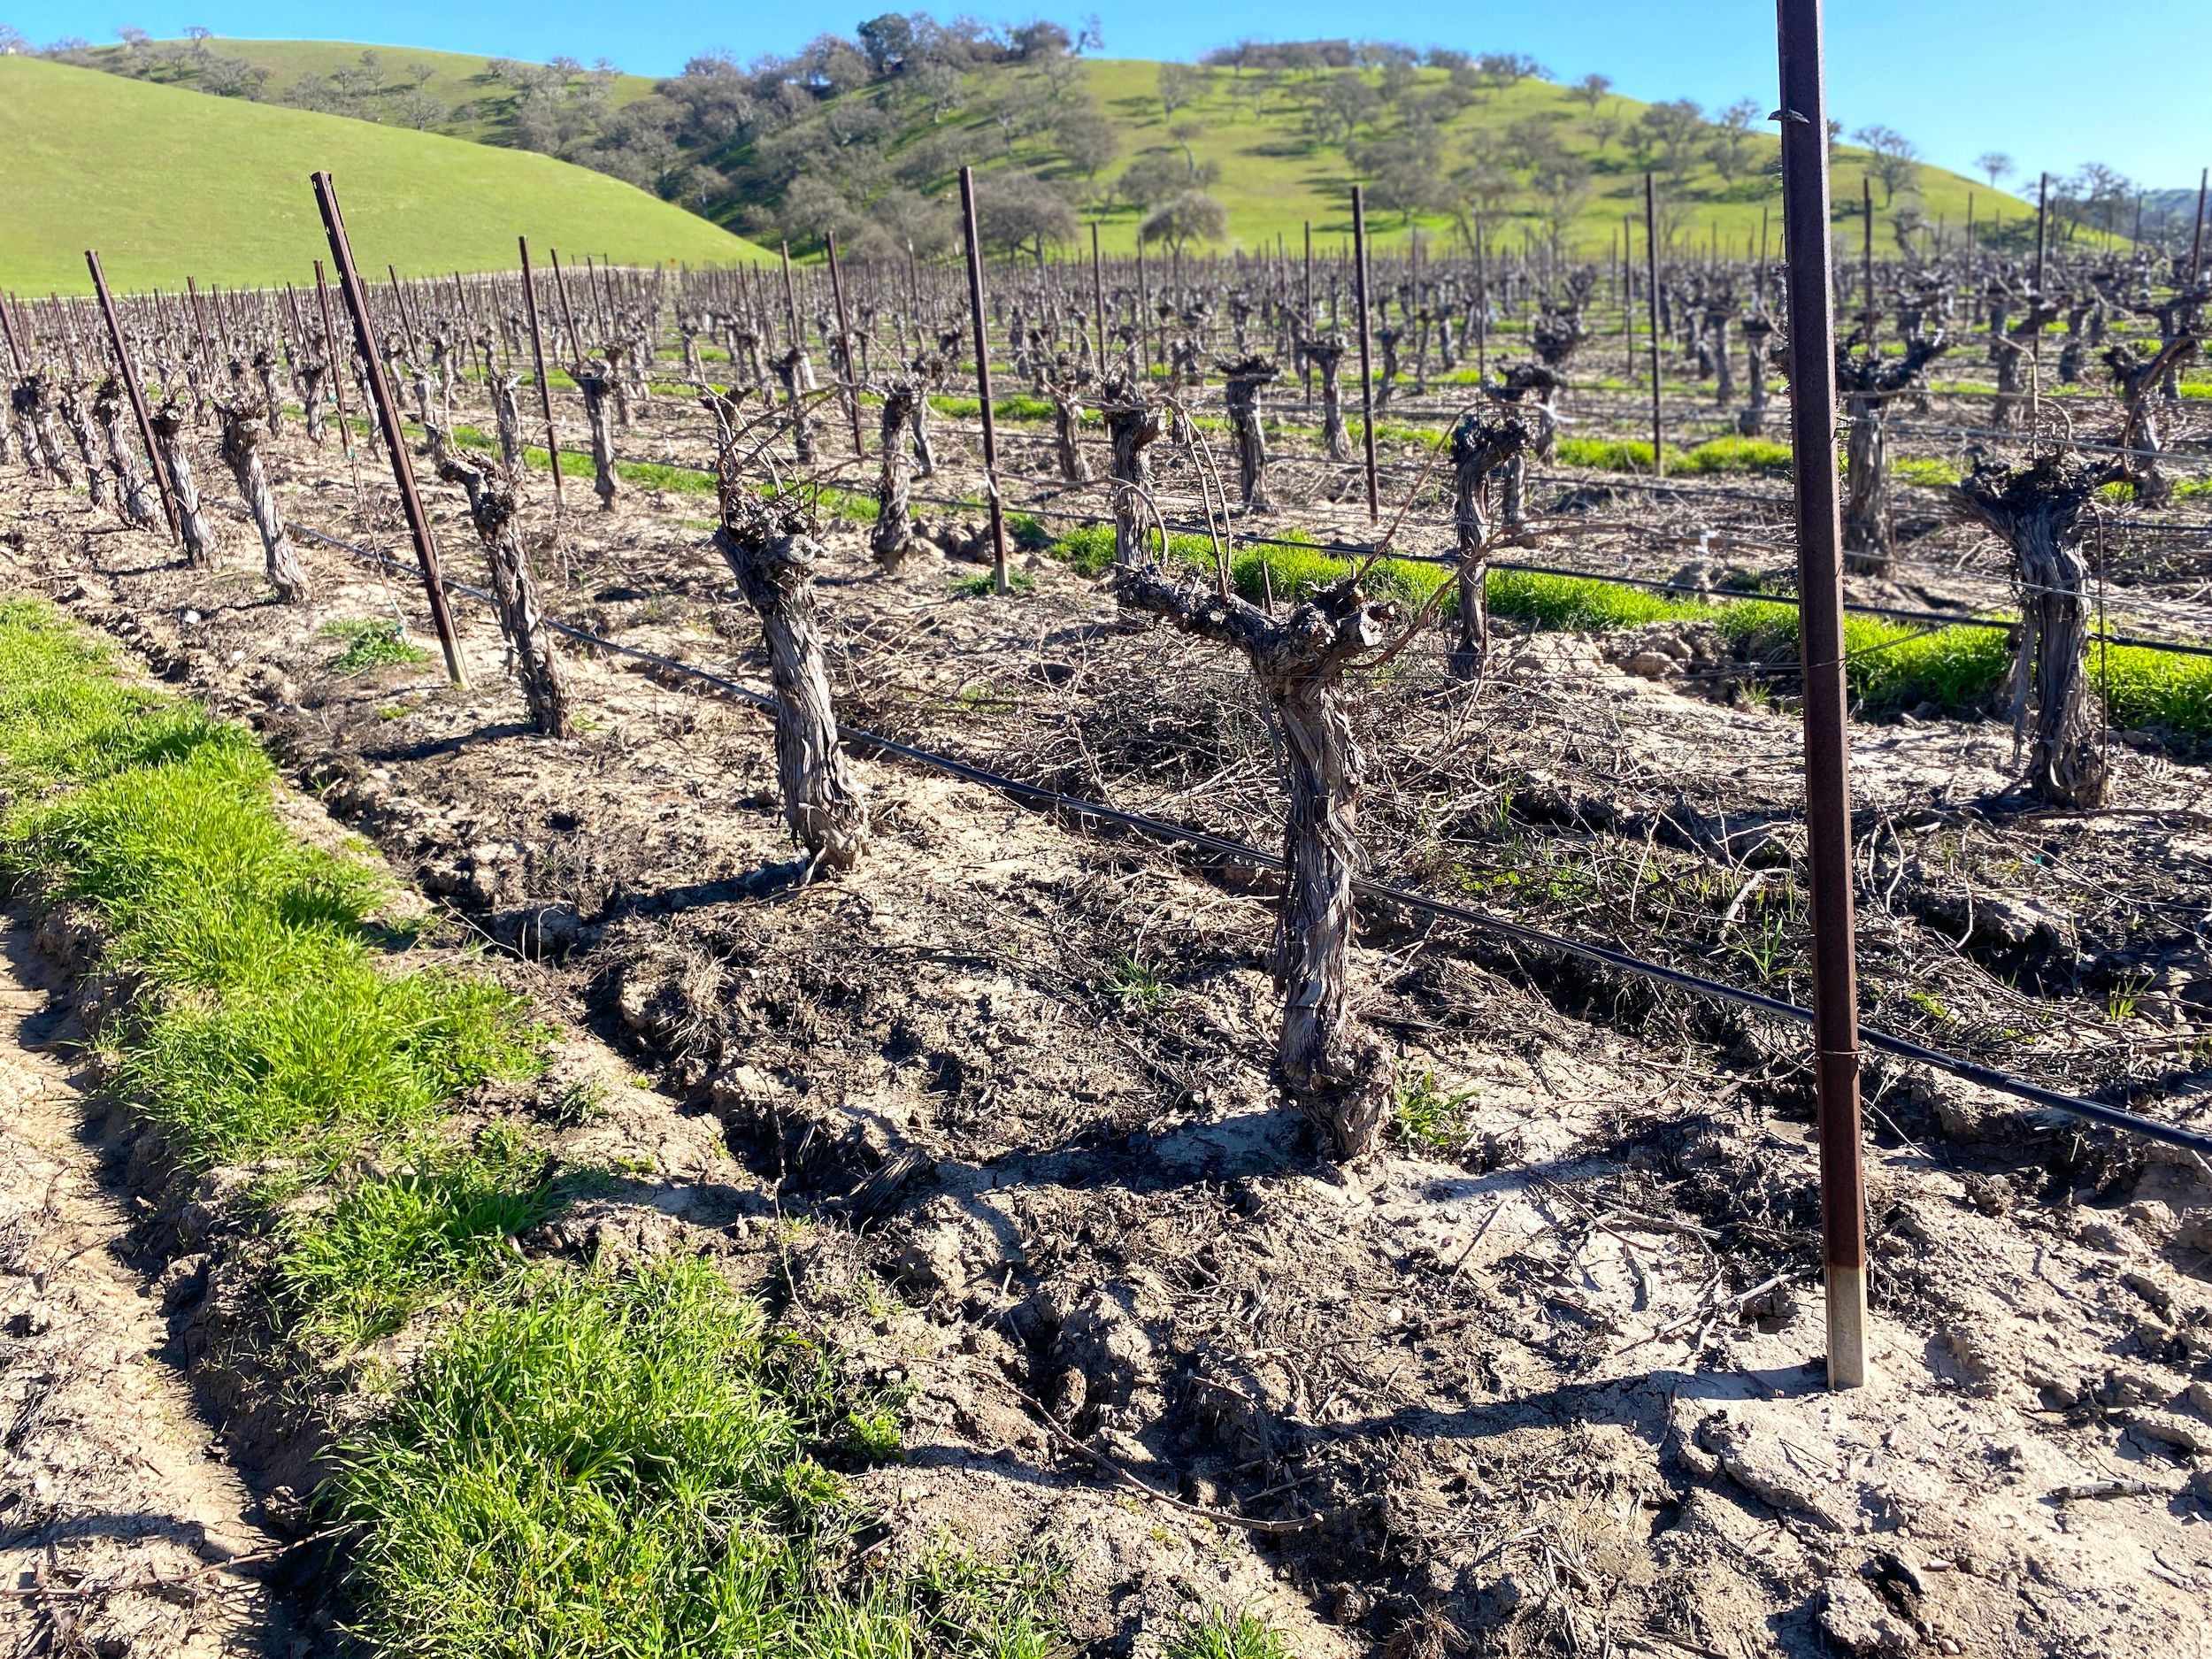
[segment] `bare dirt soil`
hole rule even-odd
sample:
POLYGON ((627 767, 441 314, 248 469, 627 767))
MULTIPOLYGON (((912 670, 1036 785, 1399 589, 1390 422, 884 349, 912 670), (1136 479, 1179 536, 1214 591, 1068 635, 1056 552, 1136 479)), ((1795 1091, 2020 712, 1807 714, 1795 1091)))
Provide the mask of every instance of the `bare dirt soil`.
MULTIPOLYGON (((1875 1076, 1876 1382, 1840 1396, 1824 1390, 1809 1106, 1794 1033, 1712 1021, 1400 917, 1377 916, 1356 964, 1364 1014, 1454 1119, 1440 1152, 1408 1140, 1351 1170, 1328 1165, 1270 1089, 1269 895, 1257 872, 1189 867, 1147 843, 1084 833, 944 776, 864 757, 877 837, 852 878, 807 886, 780 828, 767 728, 755 712, 621 657, 569 655, 584 733, 563 744, 528 735, 488 612, 459 609, 475 690, 452 693, 430 663, 334 677, 325 622, 403 612, 420 630, 419 593, 310 541, 313 604, 271 604, 242 531, 217 573, 184 571, 155 538, 107 531, 75 497, 0 484, 10 582, 49 593, 180 688, 257 724, 299 785, 375 846, 551 1012, 655 1079, 613 1121, 659 1173, 540 1249, 701 1248, 910 1397, 907 1460, 865 1477, 903 1540, 946 1528, 989 1548, 1049 1543, 1070 1561, 1072 1633, 1087 1648, 1148 1655, 1194 1601, 1254 1605, 1301 1653, 2200 1655, 2212 1563, 2212 1194, 2202 1164, 2014 1111, 1994 1095, 1902 1069, 1875 1076)), ((1090 588, 1053 565, 1017 604, 952 599, 933 557, 885 582, 842 534, 825 586, 856 714, 944 747, 995 745, 1017 723, 1040 773, 1080 766, 1087 793, 1148 805, 1241 766, 1189 808, 1266 841, 1264 741, 1217 662, 1119 632, 1090 588)), ((1773 712, 1696 702, 1623 672, 1592 647, 1532 641, 1465 741, 1390 751, 1387 772, 1439 772, 1472 824, 1498 818, 1476 769, 1504 755, 1561 779, 1561 801, 1508 822, 1574 824, 1572 788, 1601 795, 1655 859, 1691 747, 1731 756, 1706 804, 1779 825, 1793 733, 1773 712), (1565 772, 1593 758, 1613 766, 1601 789, 1565 772)), ((685 498, 647 498, 575 529, 580 625, 757 682, 753 639, 685 498)), ((2145 839, 2065 823, 2066 856, 2107 858, 2116 946, 2189 941, 2203 892, 2198 772, 2123 751, 2145 839), (2173 870, 2147 911, 2126 909, 2135 861, 2173 870)), ((2007 780, 1994 729, 1942 725, 1871 730, 1861 785, 1870 803, 1983 803, 2007 780)), ((394 547, 388 526, 357 521, 338 467, 305 461, 285 489, 290 511, 333 534, 394 547)), ((1932 971, 1960 996, 2031 997, 1974 956, 1970 916, 1932 971)), ((1870 924, 1871 950, 1932 951, 1904 903, 1870 924)), ((1504 866, 1535 853, 1471 827, 1457 843, 1504 866)), ((1930 835, 2044 835, 1937 816, 1930 835)), ((1959 884, 1915 876, 1900 854, 1898 894, 1959 884)), ((457 576, 476 565, 457 527, 445 541, 457 576)))
POLYGON ((0 1632, 14 1654, 231 1656, 288 1651, 287 1609, 272 1601, 259 1578, 260 1560, 281 1542, 256 1525, 257 1502, 228 1460, 219 1422, 205 1411, 172 1342, 168 1320, 180 1281, 165 1254, 150 1256, 119 1171, 127 1137, 86 1092, 87 1078, 69 1056, 84 1040, 64 977, 35 946, 33 924, 18 911, 0 917, 0 1632))

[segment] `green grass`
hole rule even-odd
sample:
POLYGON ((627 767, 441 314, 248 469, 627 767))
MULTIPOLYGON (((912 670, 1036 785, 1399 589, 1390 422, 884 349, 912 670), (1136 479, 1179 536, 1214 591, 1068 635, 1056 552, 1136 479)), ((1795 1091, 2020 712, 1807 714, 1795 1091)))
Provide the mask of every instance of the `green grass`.
POLYGON ((852 1410, 826 1384, 818 1356, 768 1333, 758 1305, 735 1297, 706 1261, 681 1257, 626 1279, 549 1268, 518 1275, 430 1348, 386 1419, 343 1447, 333 1509, 366 1527, 355 1558, 371 1611, 367 1632, 388 1649, 426 1659, 538 1659, 568 1654, 687 1655, 764 1654, 859 1659, 929 1654, 979 1659, 1045 1659, 1058 1645, 1048 1611, 1055 1578, 1041 1570, 996 1569, 942 1551, 908 1571, 879 1571, 849 1587, 836 1565, 864 1516, 817 1453, 849 1435, 852 1410))
MULTIPOLYGON (((1666 465, 1670 474, 1788 473, 1793 455, 1787 443, 1739 437, 1721 437, 1685 450, 1670 445, 1666 465)), ((1609 471, 1648 473, 1652 471, 1653 446, 1649 441, 1561 437, 1556 443, 1556 459, 1563 465, 1609 471)))
POLYGON ((526 1071, 535 1039, 514 1000, 488 983, 456 971, 384 972, 366 919, 379 885, 364 865, 294 842, 273 810, 273 768, 242 728, 131 692, 50 613, 19 600, 0 607, 0 776, 19 791, 0 818, 0 871, 16 879, 43 872, 62 895, 88 902, 112 929, 111 963, 135 970, 156 995, 150 1010, 108 1037, 116 1088, 167 1131, 172 1155, 192 1168, 245 1160, 313 1143, 328 1157, 377 1135, 418 1126, 482 1078, 526 1071))
MULTIPOLYGON (((993 405, 995 419, 1003 421, 1043 422, 1053 419, 1055 410, 1051 401, 1027 396, 994 397, 993 405)), ((933 411, 953 419, 973 419, 980 418, 980 398, 953 396, 933 396, 929 401, 933 411)))
POLYGON ((1919 457, 1902 457, 1892 462, 1891 472, 1901 482, 1921 488, 1943 488, 1955 486, 1961 481, 1961 474, 1955 464, 1940 459, 1919 457))
POLYGON ((1161 1649, 1164 1659, 1292 1659, 1285 1637, 1252 1612, 1214 1606, 1196 1614, 1184 1614, 1161 1649))
MULTIPOLYGON (((410 69, 418 64, 431 71, 421 89, 453 111, 473 105, 466 119, 446 119, 430 130, 480 142, 511 143, 516 94, 485 72, 487 56, 331 41, 273 41, 213 39, 207 45, 218 56, 244 60, 268 72, 262 100, 280 103, 286 89, 303 76, 327 77, 334 71, 358 66, 364 51, 374 51, 392 96, 416 84, 410 69)), ((656 83, 651 76, 619 75, 611 91, 610 103, 618 108, 649 93, 656 83)), ((124 47, 96 48, 94 56, 99 66, 111 73, 132 73, 135 61, 124 47)), ((197 78, 188 65, 173 83, 193 88, 197 78)), ((165 65, 155 70, 156 78, 169 80, 173 73, 165 65)))
MULTIPOLYGON (((990 572, 956 579, 951 584, 951 592, 956 596, 965 598, 987 598, 996 596, 995 575, 990 572)), ((1025 572, 1010 568, 1008 574, 1009 593, 1028 593, 1036 590, 1035 578, 1025 572)))
POLYGON ((281 1246, 273 1282, 273 1297, 295 1339, 321 1348, 346 1349, 399 1330, 422 1305, 488 1285, 511 1261, 504 1243, 558 1208, 558 1191, 547 1156, 507 1125, 487 1130, 472 1147, 428 1143, 401 1168, 355 1180, 339 1189, 327 1202, 286 1214, 280 1225, 281 1246))
POLYGON ((84 249, 98 249, 110 282, 125 288, 180 287, 187 275, 224 285, 311 280, 313 259, 329 257, 306 174, 320 167, 334 173, 357 257, 365 271, 426 274, 513 267, 519 232, 640 265, 669 259, 723 265, 765 258, 760 249, 626 183, 547 157, 336 117, 200 94, 28 58, 0 56, 0 104, 21 130, 0 179, 0 287, 88 292, 84 249))
POLYGON ((2092 685, 2106 689, 2108 716, 2113 725, 2125 728, 2164 727, 2177 733, 2198 738, 2212 736, 2212 659, 2182 656, 2143 647, 2093 645, 2087 664, 2092 685))
POLYGON ((414 663, 428 659, 429 653, 406 639, 403 623, 368 619, 332 621, 320 629, 324 637, 344 642, 344 649, 325 664, 329 671, 342 676, 352 676, 379 666, 414 663))
POLYGON ((565 1177, 526 1130, 500 1121, 464 1138, 448 1110, 478 1081, 528 1069, 538 1036, 507 995, 460 970, 405 972, 380 963, 368 913, 379 885, 366 867, 296 843, 276 818, 271 765, 244 731, 130 685, 42 602, 0 601, 0 875, 91 904, 111 926, 104 964, 137 977, 131 1007, 106 1029, 112 1091, 165 1133, 165 1154, 186 1167, 257 1164, 239 1214, 267 1231, 265 1290, 304 1389, 368 1379, 389 1392, 334 1412, 348 1425, 317 1503, 352 1526, 349 1573, 357 1630, 383 1651, 442 1659, 547 1659, 573 1654, 682 1655, 765 1653, 822 1659, 1048 1659, 1065 1647, 1053 1612, 1063 1575, 1041 1561, 996 1565, 942 1548, 893 1569, 854 1570, 850 1545, 869 1518, 832 1465, 901 1454, 899 1397, 846 1386, 839 1356, 798 1337, 772 1335, 763 1307, 735 1295, 708 1259, 682 1254, 630 1276, 521 1262, 509 1241, 565 1202, 565 1177), (405 1370, 319 1365, 396 1332, 432 1307, 446 1308, 405 1370))

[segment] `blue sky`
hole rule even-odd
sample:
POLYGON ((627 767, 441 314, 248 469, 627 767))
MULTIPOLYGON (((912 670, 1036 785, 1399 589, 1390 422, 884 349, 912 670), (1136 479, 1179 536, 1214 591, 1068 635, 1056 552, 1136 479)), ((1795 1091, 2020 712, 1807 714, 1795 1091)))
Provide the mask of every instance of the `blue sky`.
MULTIPOLYGON (((2101 160, 2149 187, 2189 187, 2212 158, 2212 0, 2143 0, 2106 14, 2055 0, 1838 0, 1828 19, 1831 109, 1850 128, 1880 121, 1912 137, 1930 160, 1963 171, 1986 149, 2009 152, 2028 174, 2101 160), (2127 48, 2116 72, 2112 49, 2127 48)), ((1095 6, 1110 56, 1183 58, 1246 35, 1270 40, 1351 35, 1531 54, 1564 77, 1605 73, 1623 93, 1643 99, 1691 96, 1711 107, 1749 96, 1771 106, 1776 77, 1771 0, 1711 0, 1687 5, 1621 0, 1523 0, 1517 6, 1438 6, 1433 0, 1370 0, 1356 8, 1307 0, 1073 0, 1069 11, 1014 6, 1006 15, 1074 18, 1095 6)), ((168 36, 194 23, 239 37, 333 36, 526 58, 605 57, 634 73, 670 73, 695 50, 792 50, 819 29, 849 30, 878 6, 735 8, 707 0, 661 0, 643 10, 577 0, 396 0, 338 19, 327 6, 295 0, 182 0, 188 12, 167 12, 179 0, 0 0, 0 18, 37 42, 72 33, 107 39, 126 24, 168 36)), ((992 6, 956 0, 937 10, 999 15, 992 6)))

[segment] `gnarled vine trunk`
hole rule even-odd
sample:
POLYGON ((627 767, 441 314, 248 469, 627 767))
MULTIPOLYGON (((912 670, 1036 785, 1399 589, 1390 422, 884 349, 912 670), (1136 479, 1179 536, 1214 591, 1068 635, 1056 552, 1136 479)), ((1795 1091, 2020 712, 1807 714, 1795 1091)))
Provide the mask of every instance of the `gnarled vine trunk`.
POLYGON ((1277 1046, 1277 1076, 1283 1091, 1322 1133, 1333 1156, 1349 1161, 1373 1149, 1392 1101, 1388 1064, 1381 1047, 1362 1030, 1350 1008, 1349 965, 1356 917, 1354 882, 1359 852, 1355 826, 1364 769, 1344 704, 1342 674, 1355 657, 1381 643, 1383 618, 1349 580, 1321 590, 1277 620, 1240 598, 1176 581, 1156 565, 1118 570, 1115 589, 1123 604, 1167 619, 1183 632, 1239 649, 1253 668, 1278 733, 1287 810, 1283 842, 1286 872, 1275 935, 1275 972, 1285 999, 1277 1046))
POLYGON ((113 505, 113 495, 109 473, 85 403, 85 388, 81 382, 63 386, 59 404, 62 421, 67 428, 81 465, 90 501, 96 508, 113 505))
POLYGON ((134 443, 124 425, 125 393, 119 383, 111 377, 102 382, 94 396, 93 411, 105 438, 108 464, 118 482, 120 511, 127 523, 136 528, 151 528, 162 523, 159 495, 150 474, 139 468, 134 443))
POLYGON ((1533 445, 1535 434, 1526 417, 1517 413, 1480 414, 1470 411, 1454 429, 1450 442, 1455 488, 1456 636, 1448 657, 1448 672, 1453 679, 1469 682, 1479 678, 1486 664, 1489 641, 1486 606, 1487 556, 1492 531, 1486 500, 1486 483, 1494 473, 1506 471, 1533 445))
POLYGON ((287 529, 261 458, 260 448, 267 434, 258 405, 219 406, 223 425, 220 454, 234 474, 264 545, 267 577, 281 602, 303 604, 310 596, 308 582, 288 537, 287 529))
POLYGON ((441 477, 461 485, 467 493, 471 518, 485 550, 498 620, 512 653, 518 678, 534 727, 543 735, 562 739, 572 734, 566 693, 549 630, 543 624, 526 545, 515 520, 518 492, 514 473, 506 468, 467 464, 449 458, 441 468, 441 477))
POLYGON ((153 411, 150 422, 168 476, 188 563, 198 569, 213 569, 220 543, 198 491, 185 434, 188 424, 184 414, 172 397, 153 411))
POLYGON ((1266 449, 1257 402, 1260 390, 1279 380, 1279 367, 1273 359, 1262 356, 1250 356, 1216 365, 1225 377, 1225 396, 1231 420, 1238 462, 1240 503, 1248 514, 1274 511, 1265 483, 1266 449))
POLYGON ((518 472, 523 465, 524 442, 518 393, 518 379, 512 374, 501 374, 494 383, 495 424, 503 464, 508 470, 518 472))
POLYGON ((78 483, 78 469, 66 452, 57 425, 58 403, 54 382, 45 373, 34 373, 20 380, 11 397, 19 419, 37 451, 36 459, 51 479, 65 488, 78 483))
POLYGON ((585 403, 588 434, 595 473, 594 488, 604 511, 611 511, 621 488, 616 470, 610 404, 610 376, 604 365, 595 361, 583 365, 575 377, 585 403))
POLYGON ((1351 458, 1351 446, 1343 411, 1340 370, 1346 346, 1340 338, 1333 335, 1306 342, 1302 349, 1306 357, 1319 374, 1324 447, 1329 458, 1340 462, 1351 458))
POLYGON ((789 497, 765 503, 733 487, 725 491, 714 544, 731 566, 745 600, 761 618, 776 697, 775 740, 786 821, 818 867, 843 870, 852 866, 868 835, 868 811, 864 794, 841 747, 816 614, 812 576, 822 552, 809 518, 789 497))
POLYGON ((923 399, 918 384, 901 377, 885 386, 879 418, 880 457, 876 520, 869 534, 870 551, 886 574, 896 572, 913 549, 916 541, 911 517, 910 496, 912 465, 901 438, 923 399))
POLYGON ((1101 411, 1106 424, 1111 454, 1110 474, 1116 484, 1112 495, 1117 565, 1132 565, 1144 559, 1142 502, 1140 494, 1149 490, 1153 479, 1145 449, 1164 435, 1164 425, 1161 408, 1147 400, 1136 381, 1118 378, 1103 388, 1101 411))
POLYGON ((1954 511, 1998 534, 2013 550, 2023 617, 2011 683, 2016 746, 2027 745, 2029 788, 2042 802, 2070 806, 2099 806, 2108 798, 2108 772, 2092 730, 2085 659, 2090 618, 2089 565, 2079 547, 2086 517, 2101 478, 2070 455, 2048 455, 2021 469, 1980 466, 1953 492, 1954 511))

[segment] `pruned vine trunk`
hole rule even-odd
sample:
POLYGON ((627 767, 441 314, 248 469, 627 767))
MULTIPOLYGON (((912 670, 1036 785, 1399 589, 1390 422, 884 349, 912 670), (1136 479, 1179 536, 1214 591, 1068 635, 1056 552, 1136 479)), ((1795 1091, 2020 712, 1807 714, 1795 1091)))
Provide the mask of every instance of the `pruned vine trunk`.
POLYGON ((258 405, 221 407, 223 426, 221 456, 233 472, 263 543, 267 577, 281 602, 303 604, 310 596, 307 580, 288 539, 286 527, 261 458, 260 448, 267 434, 258 405))
POLYGON ((1133 565, 1143 558, 1143 496, 1153 482, 1146 449, 1164 435, 1164 423, 1160 407, 1146 399, 1137 381, 1124 378, 1110 382, 1103 388, 1101 411, 1106 424, 1111 454, 1110 472, 1115 484, 1112 495, 1117 565, 1133 565))
POLYGON ((913 381, 899 377, 885 386, 879 419, 880 456, 876 520, 870 532, 870 551, 887 575, 897 572, 916 544, 910 503, 912 464, 901 439, 923 400, 919 387, 913 381))
POLYGON ((511 471, 519 472, 524 461, 524 442, 518 393, 518 379, 512 374, 503 374, 495 382, 494 390, 495 423, 503 465, 511 471))
POLYGON ((812 433, 812 422, 803 401, 803 393, 811 389, 812 375, 805 351, 796 347, 775 361, 773 366, 786 400, 795 457, 800 465, 812 465, 816 458, 812 433))
POLYGON ((296 373, 302 401, 306 434, 311 442, 319 449, 325 445, 327 433, 325 389, 328 376, 328 365, 319 358, 311 358, 296 364, 296 373))
POLYGON ((1534 432, 1526 418, 1516 412, 1481 414, 1470 411, 1454 429, 1450 442, 1455 488, 1456 636, 1448 656, 1448 672, 1453 679, 1469 682, 1479 678, 1486 665, 1489 640, 1486 605, 1487 557, 1493 531, 1485 498, 1489 479, 1523 457, 1534 442, 1534 432))
POLYGON ((575 376, 585 403, 588 434, 595 473, 594 488, 604 511, 611 511, 620 489, 615 462, 613 435, 610 406, 610 378, 604 365, 595 361, 583 366, 575 376))
POLYGON ((2090 621, 2089 567, 2079 543, 2101 477, 2070 455, 2048 455, 2024 467, 1980 466, 1953 492, 1954 511, 1996 534, 2012 549, 2021 595, 2021 627, 2011 682, 2016 749, 2026 746, 2029 788, 2042 802, 2070 806, 2099 806, 2108 798, 2108 772, 2092 730, 2085 659, 2090 621))
POLYGON ((151 528, 162 523, 159 495, 151 475, 138 465, 134 445, 124 424, 126 404, 124 389, 112 376, 102 383, 95 396, 93 411, 105 438, 108 463, 118 482, 120 511, 127 523, 136 528, 151 528))
POLYGON ((515 473, 506 467, 472 465, 449 458, 441 468, 441 477, 461 485, 467 493, 471 518, 485 550, 496 611, 534 729, 545 736, 565 739, 572 733, 565 689, 549 631, 543 624, 526 549, 516 520, 518 489, 515 473))
POLYGON ((113 504, 113 495, 108 471, 85 403, 83 385, 71 384, 63 387, 59 405, 62 420, 68 430, 84 472, 84 478, 90 501, 97 508, 113 504))
POLYGON ((1303 349, 1308 361, 1313 365, 1319 375, 1324 447, 1330 460, 1341 462, 1351 458, 1351 445, 1343 411, 1340 370, 1346 346, 1341 338, 1333 335, 1306 342, 1303 349))
POLYGON ((1225 377, 1225 395, 1237 453, 1240 503, 1248 514, 1273 511, 1265 482, 1266 448, 1258 406, 1259 392, 1279 379, 1279 367, 1273 359, 1262 356, 1249 356, 1216 365, 1225 377))
POLYGON ((198 491, 185 434, 188 426, 184 414, 172 397, 151 413, 150 423, 165 469, 169 476, 180 532, 189 565, 201 569, 213 569, 220 543, 198 491))
POLYGON ((809 849, 817 868, 849 869, 868 837, 868 811, 864 794, 841 748, 815 610, 813 574, 822 552, 810 519, 791 498, 764 502, 735 487, 725 489, 714 543, 731 566, 745 600, 760 617, 776 695, 775 739, 785 818, 795 838, 809 849))
POLYGON ((54 383, 48 375, 38 373, 24 377, 12 393, 12 401, 19 419, 37 451, 36 461, 54 481, 65 488, 73 487, 79 480, 76 467, 65 449, 57 424, 58 405, 54 383))
POLYGON ((1287 810, 1283 842, 1286 872, 1275 933, 1275 975, 1285 999, 1276 1051, 1278 1084, 1322 1133, 1333 1156, 1349 1161, 1374 1148, 1392 1101, 1387 1062, 1381 1047, 1362 1029, 1350 1008, 1350 954, 1356 916, 1354 881, 1359 853, 1355 825, 1364 770, 1345 706, 1342 675, 1354 658, 1380 643, 1383 618, 1350 579, 1319 591, 1278 620, 1238 597, 1177 581, 1158 565, 1137 565, 1118 571, 1115 589, 1123 604, 1168 620, 1183 632, 1239 649, 1253 669, 1277 730, 1287 810))
POLYGON ((1893 526, 1886 453, 1886 434, 1883 405, 1871 398, 1852 398, 1846 402, 1850 424, 1847 441, 1846 495, 1842 515, 1847 569, 1855 573, 1878 574, 1888 569, 1893 554, 1893 526))

